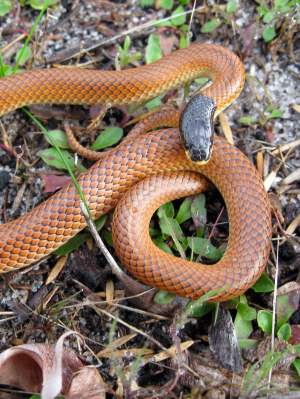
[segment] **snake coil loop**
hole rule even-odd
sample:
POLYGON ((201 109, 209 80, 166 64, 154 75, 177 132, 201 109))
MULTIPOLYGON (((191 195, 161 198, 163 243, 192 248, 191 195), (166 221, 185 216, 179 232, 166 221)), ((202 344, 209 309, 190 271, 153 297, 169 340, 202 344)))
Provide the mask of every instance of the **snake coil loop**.
MULTIPOLYGON (((193 99, 181 121, 181 132, 192 159, 206 161, 211 154, 210 162, 200 166, 187 158, 182 145, 178 129, 164 129, 128 140, 104 157, 78 179, 93 218, 97 218, 118 205, 114 218, 114 238, 116 250, 122 262, 128 269, 145 283, 175 292, 180 295, 195 298, 212 289, 219 289, 223 291, 214 299, 222 301, 242 293, 256 281, 265 267, 270 247, 271 223, 269 201, 260 178, 252 164, 240 151, 221 138, 215 136, 212 154, 206 144, 212 140, 211 121, 214 108, 217 114, 237 98, 243 87, 245 75, 243 66, 238 57, 227 49, 216 45, 197 43, 186 49, 180 50, 152 64, 123 71, 97 71, 74 68, 63 68, 31 71, 0 79, 0 115, 23 106, 37 103, 102 104, 126 104, 146 101, 162 93, 202 76, 211 78, 213 84, 203 90, 201 99, 193 99), (148 223, 153 211, 160 203, 184 195, 190 195, 196 190, 205 188, 206 184, 199 176, 200 173, 216 185, 224 198, 229 216, 230 230, 228 247, 223 257, 217 264, 209 266, 194 263, 168 255, 155 247, 148 235, 148 223), (209 106, 195 121, 191 119, 190 108, 198 109, 200 102, 209 106), (195 141, 189 126, 195 126, 197 132, 206 132, 199 142, 195 141)), ((29 212, 18 219, 0 226, 0 273, 17 270, 41 259, 63 244, 87 225, 80 209, 80 198, 73 185, 69 185, 29 212)))

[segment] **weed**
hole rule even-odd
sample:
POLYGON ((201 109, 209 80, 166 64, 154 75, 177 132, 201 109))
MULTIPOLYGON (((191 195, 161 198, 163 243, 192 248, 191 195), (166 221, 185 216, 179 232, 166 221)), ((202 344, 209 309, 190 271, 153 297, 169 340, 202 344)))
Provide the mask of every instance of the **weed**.
POLYGON ((297 17, 296 15, 297 7, 299 10, 299 4, 298 0, 275 0, 271 2, 271 6, 269 6, 267 1, 263 0, 260 0, 257 10, 263 22, 264 26, 262 33, 263 40, 267 43, 273 40, 277 35, 276 25, 286 19, 292 20, 297 17))

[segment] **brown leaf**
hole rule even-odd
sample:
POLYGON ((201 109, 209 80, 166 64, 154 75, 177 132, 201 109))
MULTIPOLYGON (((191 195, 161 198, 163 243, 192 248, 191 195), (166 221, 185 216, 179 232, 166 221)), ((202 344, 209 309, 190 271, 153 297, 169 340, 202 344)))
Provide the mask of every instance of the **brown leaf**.
POLYGON ((65 186, 71 182, 71 178, 69 176, 65 175, 60 175, 52 173, 46 174, 46 173, 41 175, 44 185, 44 193, 52 193, 65 186))
POLYGON ((50 272, 50 274, 49 274, 45 284, 47 285, 53 282, 57 277, 60 273, 64 267, 68 258, 68 256, 62 256, 56 263, 55 265, 50 272))
POLYGON ((291 325, 292 334, 289 340, 289 343, 293 345, 296 345, 300 343, 300 325, 291 325))
POLYGON ((69 332, 62 335, 55 345, 37 344, 28 344, 9 349, 0 354, 0 383, 13 386, 30 392, 41 393, 42 399, 53 399, 59 394, 68 394, 67 398, 104 398, 105 392, 103 382, 96 369, 88 368, 82 368, 83 364, 74 351, 63 348, 64 339, 72 334, 79 335, 73 332, 69 332))
POLYGON ((230 144, 234 145, 234 142, 232 132, 227 115, 223 112, 220 114, 219 115, 219 120, 225 137, 230 144))
POLYGON ((105 384, 97 369, 89 367, 83 367, 74 377, 71 384, 69 391, 66 396, 66 399, 106 399, 106 389, 105 384))

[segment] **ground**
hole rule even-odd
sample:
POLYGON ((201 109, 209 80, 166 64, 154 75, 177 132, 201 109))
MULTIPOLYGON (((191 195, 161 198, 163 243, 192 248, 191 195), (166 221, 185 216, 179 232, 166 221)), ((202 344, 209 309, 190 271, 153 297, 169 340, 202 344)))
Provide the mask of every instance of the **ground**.
MULTIPOLYGON (((84 344, 80 345, 75 340, 68 343, 87 364, 96 364, 108 388, 107 397, 223 398, 228 397, 265 397, 268 376, 271 371, 272 397, 289 397, 289 392, 300 395, 296 356, 299 318, 300 208, 300 160, 299 29, 299 9, 296 2, 258 2, 250 1, 197 4, 194 11, 192 2, 150 1, 147 8, 144 1, 67 1, 61 0, 49 8, 29 42, 30 53, 20 65, 24 69, 55 67, 59 64, 103 69, 128 68, 144 63, 149 51, 154 58, 158 39, 159 52, 165 55, 183 44, 188 30, 192 41, 217 43, 229 48, 241 57, 247 72, 245 88, 238 99, 216 123, 217 133, 233 139, 234 143, 256 165, 268 191, 273 208, 273 232, 272 249, 266 271, 271 281, 266 276, 261 289, 250 290, 234 303, 228 303, 200 317, 187 319, 183 309, 186 304, 179 300, 165 311, 164 307, 139 298, 135 303, 124 299, 128 293, 90 238, 61 261, 54 255, 29 268, 0 276, 0 351, 24 343, 54 343, 65 331, 74 330, 83 336, 84 344), (282 321, 283 329, 278 323, 272 337, 269 318, 274 308, 272 279, 277 281, 275 289, 288 304, 281 312, 277 309, 277 322, 282 321), (284 353, 288 355, 273 363, 263 360, 272 353, 284 353), (164 348, 176 347, 176 356, 162 358, 164 348), (161 20, 182 11, 188 14, 167 22, 161 20), (249 378, 249 370, 252 364, 257 364, 256 374, 249 378), (268 39, 266 29, 275 27, 275 36, 268 39), (126 35, 131 39, 130 50, 124 50, 126 35), (233 329, 233 319, 240 347, 239 351, 233 329), (101 353, 104 348, 113 348, 108 356, 101 353), (219 321, 213 323, 213 313, 219 321), (259 373, 265 367, 267 374, 259 373), (119 299, 112 305, 113 298, 119 299), (160 20, 160 26, 153 24, 160 20)), ((63 170, 59 176, 40 153, 49 146, 41 131, 21 109, 1 117, 0 180, 1 223, 6 223, 30 210, 49 196, 68 176, 63 170)), ((128 132, 127 121, 147 111, 142 106, 133 110, 122 106, 109 111, 99 126, 89 128, 92 119, 102 113, 100 107, 50 106, 29 108, 49 130, 64 129, 63 120, 69 120, 83 132, 92 132, 79 140, 85 145, 92 142, 102 128, 119 124, 128 132)), ((16 56, 39 14, 28 0, 25 6, 13 1, 11 10, 0 19, 1 51, 4 65, 14 65, 16 56)), ((219 194, 214 190, 206 195, 207 220, 204 237, 217 246, 224 246, 228 232, 227 216, 222 210, 224 205, 219 194)), ((180 103, 184 97, 180 91, 167 94, 161 101, 180 103)), ((111 218, 109 214, 100 234, 110 244, 111 218)), ((182 224, 184 234, 196 231, 196 218, 182 224)), ((167 246, 173 247, 172 238, 158 231, 157 241, 165 237, 167 246)), ((158 216, 152 220, 152 228, 159 230, 158 216)), ((29 397, 24 394, 13 393, 11 397, 29 397)), ((91 162, 82 160, 87 168, 91 162)), ((175 212, 180 205, 175 201, 175 212)))

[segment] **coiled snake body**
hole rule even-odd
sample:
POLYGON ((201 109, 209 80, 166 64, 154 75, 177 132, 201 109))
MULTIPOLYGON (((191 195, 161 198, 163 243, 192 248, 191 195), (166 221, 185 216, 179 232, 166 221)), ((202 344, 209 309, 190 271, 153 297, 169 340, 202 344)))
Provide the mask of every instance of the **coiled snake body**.
MULTIPOLYGON (((123 264, 143 282, 184 296, 195 298, 212 289, 221 289, 216 299, 222 301, 242 293, 256 281, 266 264, 270 246, 271 223, 269 202, 262 183, 255 169, 241 152, 222 138, 216 136, 210 161, 204 165, 197 165, 188 159, 182 146, 178 129, 172 128, 140 135, 123 143, 78 178, 93 217, 97 218, 118 205, 114 215, 113 234, 116 251, 123 264), (148 234, 149 221, 154 210, 162 203, 181 196, 189 195, 206 187, 206 183, 199 173, 214 183, 224 197, 229 216, 230 230, 228 247, 222 259, 216 265, 206 266, 170 256, 157 248, 152 242, 148 234)), ((109 105, 144 101, 201 76, 211 77, 213 84, 202 93, 214 100, 219 113, 239 95, 244 83, 244 69, 239 59, 228 50, 216 45, 194 44, 188 49, 180 50, 153 64, 123 71, 95 71, 72 68, 31 71, 0 79, 0 115, 25 105, 37 103, 63 103, 82 104, 105 103, 109 105)), ((28 213, 16 220, 0 226, 0 273, 15 270, 37 261, 57 248, 86 226, 80 210, 80 198, 73 185, 69 185, 28 213)))

